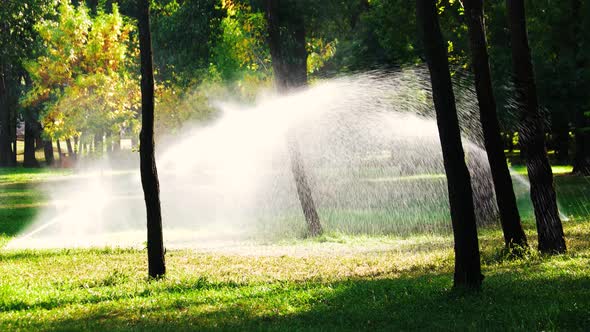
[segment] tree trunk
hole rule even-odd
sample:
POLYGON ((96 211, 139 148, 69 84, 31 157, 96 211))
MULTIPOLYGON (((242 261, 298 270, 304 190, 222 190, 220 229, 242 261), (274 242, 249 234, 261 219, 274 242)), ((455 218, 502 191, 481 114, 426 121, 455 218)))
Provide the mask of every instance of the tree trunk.
POLYGON ((0 63, 0 167, 7 167, 14 166, 13 159, 13 153, 11 145, 11 131, 10 127, 12 122, 11 119, 11 111, 9 99, 7 69, 5 64, 0 63))
POLYGON ((56 142, 57 144, 58 156, 58 160, 60 161, 60 165, 63 161, 63 155, 61 147, 60 141, 59 138, 56 142))
POLYGON ((35 139, 37 132, 36 128, 37 124, 32 121, 31 117, 29 117, 29 120, 25 122, 24 152, 23 165, 25 167, 39 167, 39 163, 36 159, 35 152, 35 139))
POLYGON ((74 136, 74 156, 76 160, 78 156, 78 154, 80 151, 79 138, 78 136, 74 136))
MULTIPOLYGON (((281 0, 266 0, 266 13, 268 24, 268 40, 276 85, 279 92, 286 93, 290 90, 305 87, 307 83, 307 53, 305 39, 305 29, 303 16, 297 9, 297 1, 281 0)), ((293 131, 288 134, 287 141, 291 163, 291 168, 295 182, 299 199, 308 228, 309 235, 318 237, 322 232, 321 223, 317 211, 297 140, 296 133, 293 131)))
POLYGON ((496 201, 499 209, 501 222, 506 246, 511 247, 515 245, 523 247, 527 245, 527 240, 521 222, 509 169, 507 165, 502 142, 502 138, 496 108, 496 101, 493 91, 485 31, 483 12, 483 0, 464 0, 468 29, 477 96, 479 105, 484 142, 489 162, 496 195, 496 201))
POLYGON ((448 186, 450 208, 455 246, 455 263, 454 286, 479 289, 483 278, 481 271, 479 247, 470 176, 466 163, 461 141, 461 136, 455 101, 448 64, 447 44, 445 43, 440 29, 435 0, 417 0, 417 15, 420 32, 422 36, 426 58, 431 77, 433 97, 448 186))
POLYGON ((141 83, 142 105, 142 127, 140 135, 140 166, 147 216, 147 243, 149 276, 153 278, 162 277, 165 273, 165 252, 163 242, 161 208, 159 194, 159 184, 155 156, 154 127, 154 84, 152 56, 152 48, 149 21, 149 0, 139 0, 139 35, 141 59, 141 83))
MULTIPOLYGON (((25 167, 38 167, 40 166, 36 158, 36 149, 35 147, 37 138, 40 136, 40 125, 37 121, 37 112, 36 112, 31 108, 25 110, 25 127, 23 165, 25 167)), ((29 76, 25 74, 23 74, 24 81, 29 89, 32 85, 32 82, 29 76)))
POLYGON ((539 240, 539 250, 544 253, 562 253, 566 251, 566 246, 556 200, 556 195, 553 183, 553 176, 546 150, 543 119, 539 110, 533 68, 526 27, 524 0, 507 0, 507 5, 511 38, 511 42, 516 102, 520 109, 522 120, 520 135, 521 147, 525 149, 525 155, 531 189, 531 197, 534 208, 539 240))
POLYGON ((71 140, 72 139, 68 139, 70 138, 66 139, 66 143, 67 147, 68 155, 71 159, 75 159, 75 154, 71 140))
POLYGON ((44 151, 45 159, 47 166, 53 166, 54 164, 54 156, 53 145, 51 140, 48 140, 44 141, 44 151))

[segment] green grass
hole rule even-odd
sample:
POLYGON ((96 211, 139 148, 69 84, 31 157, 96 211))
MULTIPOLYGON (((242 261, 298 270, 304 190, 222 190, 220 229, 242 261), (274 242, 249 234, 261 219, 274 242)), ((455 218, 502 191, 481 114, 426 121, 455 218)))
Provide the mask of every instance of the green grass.
MULTIPOLYGON (((590 326, 590 219, 588 215, 588 201, 580 198, 581 193, 588 192, 588 179, 559 175, 555 180, 563 205, 572 204, 572 219, 564 223, 569 253, 560 256, 545 257, 532 252, 521 259, 508 259, 501 252, 501 232, 496 229, 481 230, 482 264, 486 278, 481 293, 471 294, 451 291, 453 262, 452 242, 449 235, 396 236, 352 235, 329 233, 316 240, 285 240, 275 243, 242 248, 238 253, 229 251, 203 252, 187 250, 172 250, 167 253, 168 275, 161 281, 147 281, 146 251, 140 250, 107 249, 81 250, 0 250, 0 331, 26 330, 169 331, 196 330, 405 330, 587 330, 590 326)), ((63 179, 64 172, 52 170, 18 171, 0 171, 0 220, 1 246, 27 224, 45 200, 39 188, 40 184, 63 179)), ((534 225, 527 221, 526 230, 533 247, 535 243, 534 225)))

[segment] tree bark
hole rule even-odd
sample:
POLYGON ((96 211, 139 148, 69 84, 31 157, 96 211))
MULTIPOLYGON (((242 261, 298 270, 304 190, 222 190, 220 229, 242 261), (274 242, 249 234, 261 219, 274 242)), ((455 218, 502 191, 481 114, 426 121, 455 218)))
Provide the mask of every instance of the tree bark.
POLYGON ((47 141, 43 141, 44 145, 44 151, 45 159, 47 166, 53 166, 54 164, 54 156, 53 145, 51 140, 45 140, 47 141))
MULTIPOLYGON (((37 120, 37 112, 30 108, 25 111, 25 126, 24 147, 23 166, 35 168, 40 166, 36 158, 36 149, 35 147, 37 138, 40 136, 40 125, 37 120)), ((27 74, 23 74, 24 81, 26 82, 27 87, 31 87, 32 83, 30 78, 27 74)))
POLYGON ((74 149, 70 138, 66 139, 66 143, 67 147, 68 155, 71 159, 75 159, 76 157, 74 149))
POLYGON ((57 143, 58 155, 58 160, 60 161, 60 165, 61 164, 63 160, 62 155, 63 154, 62 151, 61 146, 59 138, 56 142, 57 143))
POLYGON ((417 0, 417 15, 420 33, 421 33, 432 84, 432 91, 443 155, 444 165, 447 177, 450 208, 455 246, 455 263, 454 286, 479 289, 483 279, 481 272, 480 256, 470 176, 465 160, 453 89, 448 64, 447 46, 441 33, 435 0, 417 0))
POLYGON ((35 139, 37 132, 37 124, 29 116, 29 120, 25 122, 24 152, 23 162, 23 166, 33 168, 39 167, 39 163, 36 159, 35 152, 35 139))
POLYGON ((159 192, 159 183, 155 157, 154 124, 154 84, 152 50, 149 17, 149 0, 139 0, 139 35, 141 59, 141 84, 142 106, 142 127, 140 135, 140 166, 147 216, 147 231, 148 271, 150 278, 160 278, 166 273, 165 262, 165 252, 163 243, 162 222, 159 192))
POLYGON ((484 142, 489 162, 496 195, 496 201, 499 209, 501 222, 506 246, 511 247, 515 245, 523 247, 527 246, 527 240, 521 222, 509 169, 506 162, 496 107, 496 102, 493 90, 483 15, 483 0, 464 0, 469 36, 476 90, 479 106, 484 142))
POLYGON ((78 136, 74 136, 74 153, 76 160, 78 157, 78 155, 80 151, 79 138, 78 136))
POLYGON ((546 149, 543 119, 539 109, 531 55, 526 28, 524 0, 507 0, 508 18, 510 29, 516 103, 520 109, 522 120, 520 135, 522 146, 525 150, 526 163, 531 187, 530 191, 535 213, 539 242, 539 250, 544 253, 562 253, 566 251, 566 246, 556 200, 556 195, 553 183, 553 176, 546 149))
MULTIPOLYGON (((291 90, 307 86, 307 53, 305 39, 305 28, 303 16, 297 9, 296 1, 280 0, 266 0, 266 14, 268 25, 268 40, 272 61, 275 82, 279 92, 286 93, 291 90)), ((299 199, 308 228, 309 235, 318 237, 322 232, 321 222, 313 199, 312 192, 297 140, 296 133, 293 131, 288 134, 287 141, 292 171, 299 199)))
POLYGON ((7 69, 5 64, 0 63, 0 167, 9 167, 14 166, 13 157, 11 134, 11 125, 12 121, 10 103, 9 99, 7 69))

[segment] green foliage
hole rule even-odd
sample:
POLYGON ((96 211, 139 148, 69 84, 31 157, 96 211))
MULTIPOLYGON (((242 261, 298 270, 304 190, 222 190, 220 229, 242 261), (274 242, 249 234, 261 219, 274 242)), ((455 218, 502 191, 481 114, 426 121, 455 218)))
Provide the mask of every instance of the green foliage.
POLYGON ((40 118, 46 135, 53 139, 63 139, 80 136, 83 131, 92 134, 108 131, 118 133, 138 128, 136 117, 139 105, 138 77, 132 73, 137 52, 131 34, 134 28, 119 12, 117 6, 113 6, 111 14, 100 10, 94 18, 90 16, 85 6, 74 7, 68 0, 62 0, 58 8, 59 12, 57 20, 43 20, 36 27, 46 51, 36 59, 27 63, 26 67, 33 81, 33 88, 23 100, 24 104, 35 105, 43 102, 44 108, 40 118))
POLYGON ((221 22, 224 15, 224 11, 219 0, 191 1, 159 0, 153 2, 151 22, 155 66, 157 67, 157 77, 159 81, 182 87, 194 86, 201 82, 208 72, 214 46, 221 32, 221 22))

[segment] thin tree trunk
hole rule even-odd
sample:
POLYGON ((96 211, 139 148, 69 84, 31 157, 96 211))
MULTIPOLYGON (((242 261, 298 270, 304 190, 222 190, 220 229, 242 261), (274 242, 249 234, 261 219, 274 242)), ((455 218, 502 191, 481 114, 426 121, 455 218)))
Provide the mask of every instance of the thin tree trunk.
MULTIPOLYGON (((30 108, 25 111, 25 129, 24 144, 23 167, 38 167, 40 166, 36 158, 36 154, 35 148, 36 140, 39 135, 39 129, 40 125, 37 121, 37 112, 30 108)), ((31 87, 32 83, 30 77, 24 73, 23 77, 27 87, 31 87)))
POLYGON ((503 147, 499 123, 496 110, 496 101, 493 91, 483 16, 483 0, 464 0, 469 36, 476 89, 480 112, 480 117, 486 150, 493 180, 497 205, 499 209, 501 222, 506 246, 511 247, 515 245, 523 247, 527 245, 527 240, 521 222, 509 169, 507 165, 503 147))
POLYGON ((75 159, 75 154, 71 140, 72 139, 68 139, 70 138, 66 139, 66 143, 67 147, 68 155, 71 159, 75 159))
POLYGON ((53 144, 51 140, 48 140, 44 141, 44 151, 45 159, 47 166, 53 166, 54 164, 54 157, 53 144))
POLYGON ((298 195, 308 227, 308 231, 311 236, 316 236, 321 235, 322 229, 319 216, 317 212, 315 204, 312 197, 311 187, 310 186, 306 175, 302 157, 295 134, 294 133, 288 137, 288 144, 291 163, 291 168, 294 178, 298 195))
POLYGON ((507 0, 507 5, 510 29, 516 101, 520 108, 522 119, 521 132, 520 130, 521 148, 525 148, 525 155, 531 189, 531 197, 534 208, 539 240, 539 250, 544 253, 562 253, 566 251, 566 246, 556 200, 556 195, 553 183, 553 174, 547 155, 545 140, 543 119, 538 106, 538 101, 534 77, 534 73, 526 28, 524 0, 507 0))
POLYGON ((163 243, 162 222, 159 192, 159 184, 155 156, 154 127, 154 86, 152 48, 149 21, 149 0, 139 0, 139 35, 141 59, 142 126, 140 137, 140 166, 147 216, 147 243, 149 276, 153 278, 162 277, 165 273, 165 252, 163 243))
MULTIPOLYGON (((274 76, 277 88, 281 93, 285 93, 292 89, 300 88, 307 85, 307 53, 305 39, 305 28, 302 14, 297 9, 298 4, 294 1, 278 0, 266 0, 266 12, 268 24, 268 41, 271 54, 274 76), (289 15, 284 15, 287 10, 289 15)), ((312 192, 297 140, 296 133, 293 131, 288 134, 287 141, 291 164, 291 168, 295 182, 299 199, 308 228, 309 235, 318 237, 322 232, 321 222, 313 199, 312 192)))
POLYGON ((79 137, 78 136, 74 136, 74 156, 77 160, 78 154, 80 151, 79 141, 79 137))
POLYGON ((447 46, 441 33, 435 0, 417 0, 417 16, 431 78, 434 103, 448 185, 449 199, 455 247, 455 263, 454 286, 480 289, 483 278, 481 272, 480 257, 472 190, 470 180, 470 175, 465 162, 465 156, 463 151, 455 101, 448 64, 447 46))
POLYGON ((58 156, 58 160, 60 161, 60 165, 63 161, 62 155, 63 155, 61 147, 60 141, 59 138, 56 142, 57 144, 58 156))
POLYGON ((11 145, 11 134, 10 126, 12 122, 11 119, 11 111, 8 93, 8 82, 6 65, 0 63, 0 167, 7 167, 14 166, 13 161, 13 153, 11 145))

